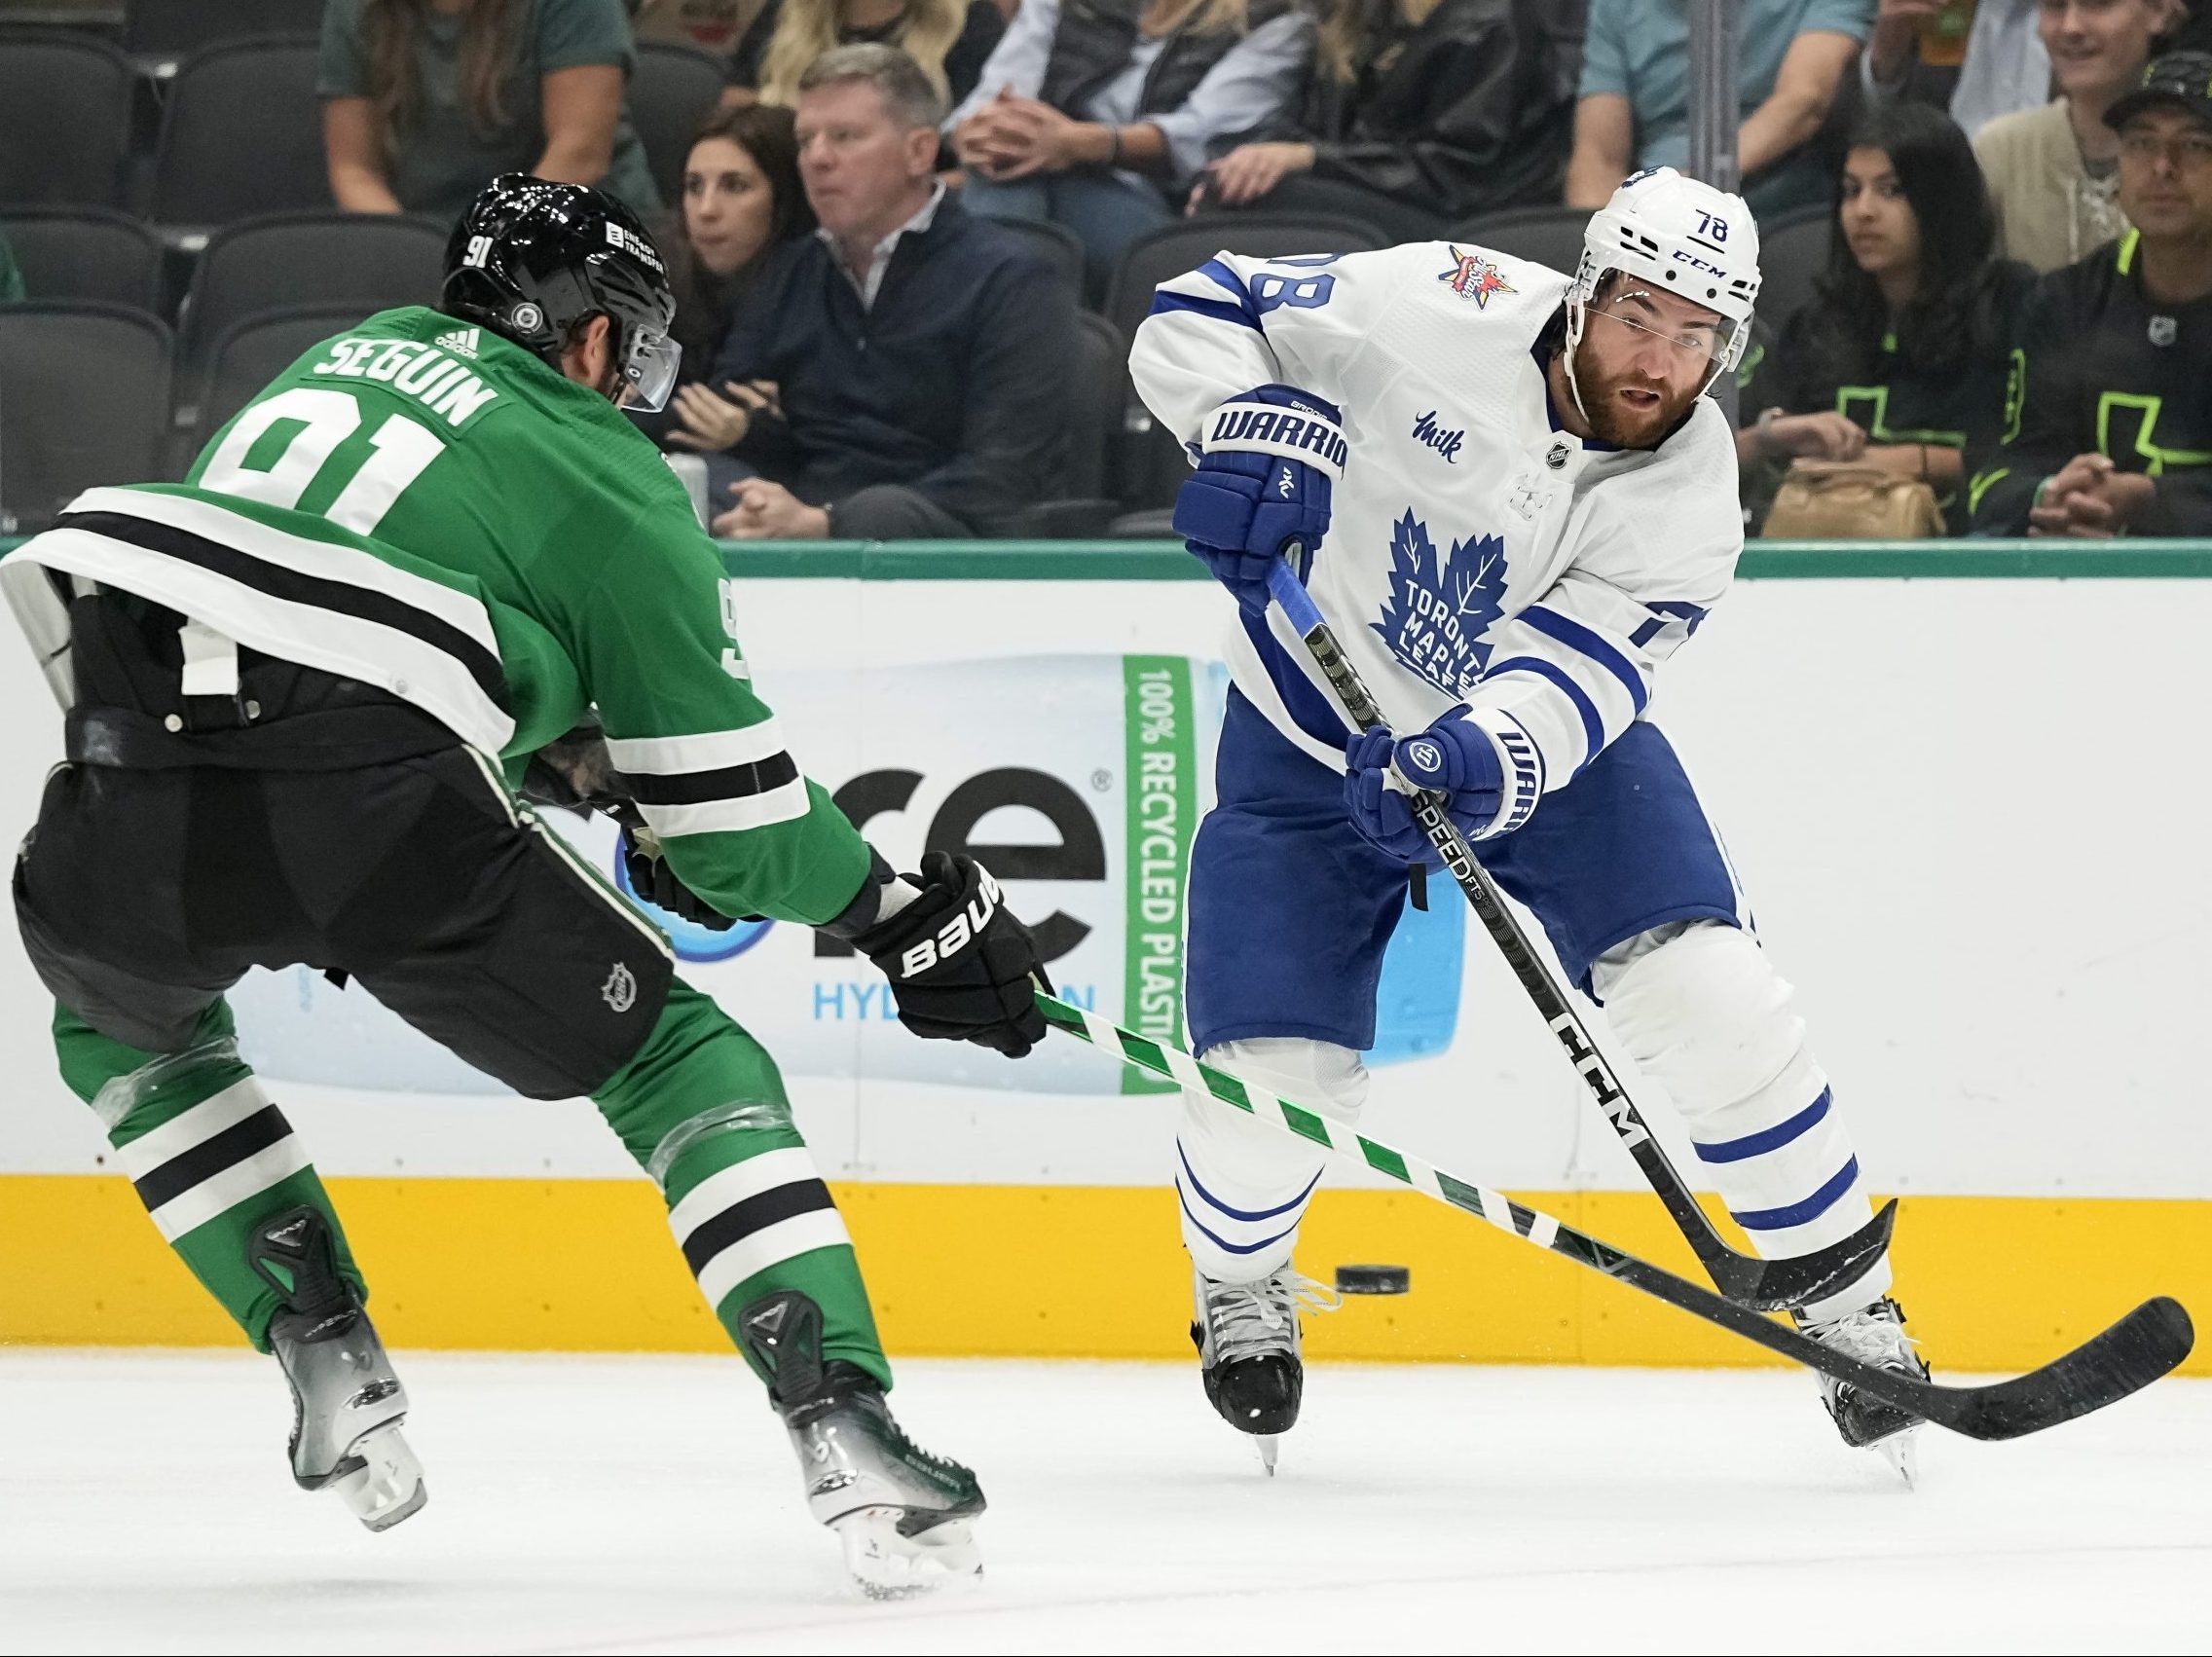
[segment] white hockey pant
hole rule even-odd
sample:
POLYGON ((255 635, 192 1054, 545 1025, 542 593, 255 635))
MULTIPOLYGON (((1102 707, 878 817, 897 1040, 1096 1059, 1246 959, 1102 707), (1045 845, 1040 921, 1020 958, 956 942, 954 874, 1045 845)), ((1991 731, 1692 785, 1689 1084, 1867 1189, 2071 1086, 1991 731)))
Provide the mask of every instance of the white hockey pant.
MULTIPOLYGON (((1705 1178, 1719 1194, 1761 1256, 1788 1258, 1848 1237, 1872 1216, 1856 1156, 1791 1004, 1792 993, 1751 935, 1722 922, 1671 924, 1618 945, 1594 963, 1592 982, 1616 1034, 1644 1076, 1665 1090, 1689 1127, 1705 1178)), ((1184 1239, 1195 1262, 1208 1276, 1238 1282, 1266 1277, 1290 1260, 1302 1217, 1325 1163, 1325 1154, 1205 1095, 1184 1094, 1176 1171, 1184 1239)), ((1261 1038, 1220 1044, 1199 1056, 1282 1095, 1355 1124, 1366 1097, 1369 1078, 1356 1050, 1300 1038, 1261 1038)), ((1886 1257, 1847 1289, 1806 1309, 1815 1319, 1836 1316, 1882 1297, 1892 1280, 1886 1257)))

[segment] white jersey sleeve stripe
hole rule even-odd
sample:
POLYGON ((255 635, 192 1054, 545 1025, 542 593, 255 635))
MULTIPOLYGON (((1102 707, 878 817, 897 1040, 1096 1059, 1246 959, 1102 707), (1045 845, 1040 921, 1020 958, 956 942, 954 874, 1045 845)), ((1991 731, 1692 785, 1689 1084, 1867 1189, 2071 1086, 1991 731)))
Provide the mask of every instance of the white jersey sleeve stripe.
POLYGON ((742 728, 681 736, 607 739, 609 756, 617 769, 627 774, 675 775, 709 771, 755 763, 783 753, 786 747, 778 719, 772 717, 742 728))

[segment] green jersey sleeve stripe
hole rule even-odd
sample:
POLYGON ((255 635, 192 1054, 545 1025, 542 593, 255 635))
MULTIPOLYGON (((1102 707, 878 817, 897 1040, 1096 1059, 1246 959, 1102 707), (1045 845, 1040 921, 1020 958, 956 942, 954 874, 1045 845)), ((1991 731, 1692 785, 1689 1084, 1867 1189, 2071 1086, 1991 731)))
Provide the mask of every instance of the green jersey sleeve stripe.
POLYGON ((773 716, 742 728, 680 736, 608 739, 608 750, 616 768, 627 774, 671 775, 715 770, 756 763, 784 753, 786 746, 779 720, 773 716))

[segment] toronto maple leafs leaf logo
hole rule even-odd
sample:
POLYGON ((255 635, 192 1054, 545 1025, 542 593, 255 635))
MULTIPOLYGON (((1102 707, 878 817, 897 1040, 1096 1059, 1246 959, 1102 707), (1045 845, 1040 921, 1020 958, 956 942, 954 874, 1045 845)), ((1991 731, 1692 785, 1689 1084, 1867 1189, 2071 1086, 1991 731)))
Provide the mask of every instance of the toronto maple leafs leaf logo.
POLYGON ((1483 637, 1502 611, 1506 576, 1503 536, 1493 534, 1454 542, 1449 553, 1440 555, 1425 527, 1409 510, 1392 527, 1390 591, 1380 620, 1371 625, 1396 658, 1449 696, 1461 697, 1486 668, 1491 650, 1483 637))

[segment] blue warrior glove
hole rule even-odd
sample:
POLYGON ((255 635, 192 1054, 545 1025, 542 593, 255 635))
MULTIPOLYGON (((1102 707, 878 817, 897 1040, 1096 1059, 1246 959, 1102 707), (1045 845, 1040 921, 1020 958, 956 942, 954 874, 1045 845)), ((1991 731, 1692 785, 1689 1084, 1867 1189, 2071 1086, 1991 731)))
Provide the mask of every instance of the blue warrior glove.
POLYGON ((1246 611, 1258 616, 1268 608, 1267 572, 1292 540, 1300 541, 1309 553, 1317 547, 1330 523, 1332 481, 1341 475, 1346 452, 1339 411, 1330 403, 1288 386, 1267 384, 1219 406, 1207 419, 1197 470, 1180 488, 1172 519, 1173 529, 1246 611))
POLYGON ((1346 744, 1346 800, 1350 819, 1360 834, 1387 856, 1408 864, 1437 866, 1442 860, 1414 817, 1409 796, 1388 784, 1391 769, 1416 789, 1445 793, 1447 813, 1470 840, 1481 836, 1497 819, 1503 799, 1504 770, 1491 738, 1461 708, 1453 710, 1420 734, 1401 741, 1380 726, 1353 736, 1346 744))

